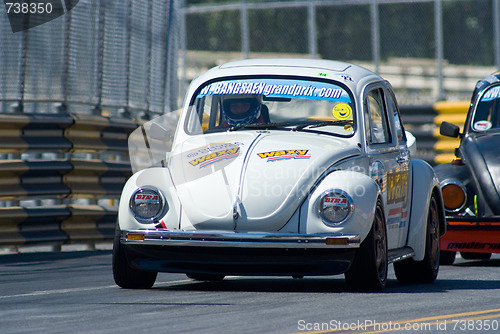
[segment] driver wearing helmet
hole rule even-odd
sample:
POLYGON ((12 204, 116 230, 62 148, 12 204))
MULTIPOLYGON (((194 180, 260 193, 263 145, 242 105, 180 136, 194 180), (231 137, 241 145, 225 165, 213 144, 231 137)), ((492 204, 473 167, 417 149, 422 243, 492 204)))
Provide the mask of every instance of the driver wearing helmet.
POLYGON ((261 116, 262 98, 260 95, 225 95, 222 100, 222 113, 224 120, 223 127, 230 127, 243 125, 257 123, 265 123, 262 114, 261 116))

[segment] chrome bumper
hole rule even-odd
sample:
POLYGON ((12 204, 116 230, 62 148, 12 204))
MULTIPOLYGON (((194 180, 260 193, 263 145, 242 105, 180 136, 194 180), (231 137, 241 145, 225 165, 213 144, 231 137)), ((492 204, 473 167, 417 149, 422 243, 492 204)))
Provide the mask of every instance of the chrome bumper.
POLYGON ((359 235, 304 234, 277 233, 243 232, 209 231, 191 231, 169 230, 123 230, 121 233, 121 240, 122 244, 144 245, 177 246, 214 247, 259 248, 343 248, 357 248, 361 245, 359 235))

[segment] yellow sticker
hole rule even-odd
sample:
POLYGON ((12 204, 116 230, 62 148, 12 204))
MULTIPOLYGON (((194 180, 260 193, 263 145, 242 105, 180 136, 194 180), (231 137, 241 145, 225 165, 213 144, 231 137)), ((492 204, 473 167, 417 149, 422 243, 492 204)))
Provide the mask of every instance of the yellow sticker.
POLYGON ((344 103, 339 103, 333 108, 332 113, 333 117, 334 117, 339 120, 345 120, 351 118, 352 114, 352 109, 348 104, 344 103))
POLYGON ((352 126, 350 124, 346 124, 344 127, 344 129, 347 133, 348 132, 352 131, 352 126))

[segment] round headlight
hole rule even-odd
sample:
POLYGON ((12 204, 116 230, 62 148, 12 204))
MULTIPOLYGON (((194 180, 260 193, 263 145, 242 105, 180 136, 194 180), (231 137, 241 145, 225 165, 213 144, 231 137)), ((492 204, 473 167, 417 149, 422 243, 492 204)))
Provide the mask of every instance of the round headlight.
POLYGON ((464 186, 458 181, 453 180, 451 181, 446 181, 442 183, 441 187, 445 210, 452 212, 456 212, 462 209, 466 202, 466 191, 464 186))
POLYGON ((341 190, 331 190, 326 192, 320 197, 318 209, 321 216, 325 224, 331 226, 335 226, 340 224, 346 221, 354 211, 354 205, 351 197, 345 192, 341 190))
POLYGON ((145 186, 136 190, 133 194, 130 200, 130 208, 134 215, 137 220, 142 223, 152 223, 162 216, 168 208, 168 206, 161 192, 157 188, 150 186, 145 186))

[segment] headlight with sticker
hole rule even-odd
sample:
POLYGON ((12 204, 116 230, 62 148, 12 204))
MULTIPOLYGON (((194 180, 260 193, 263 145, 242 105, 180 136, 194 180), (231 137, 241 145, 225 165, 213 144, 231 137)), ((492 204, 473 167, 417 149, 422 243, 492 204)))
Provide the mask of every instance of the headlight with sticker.
POLYGON ((335 189, 324 192, 320 197, 318 205, 318 211, 324 223, 328 226, 337 226, 345 222, 352 214, 354 210, 354 206, 352 198, 344 191, 335 189))
POLYGON ((156 187, 150 186, 144 186, 138 189, 131 195, 129 207, 137 220, 142 223, 153 223, 165 215, 168 210, 168 205, 163 194, 156 187))

